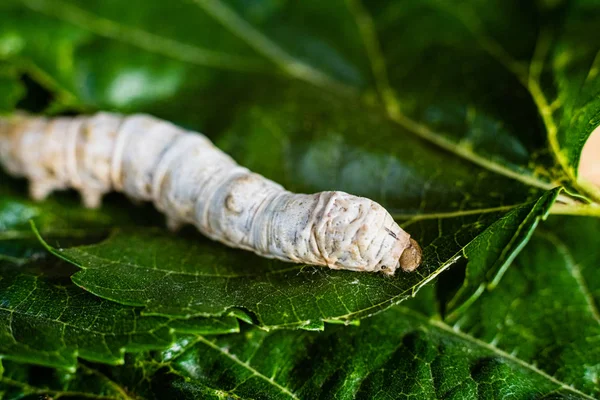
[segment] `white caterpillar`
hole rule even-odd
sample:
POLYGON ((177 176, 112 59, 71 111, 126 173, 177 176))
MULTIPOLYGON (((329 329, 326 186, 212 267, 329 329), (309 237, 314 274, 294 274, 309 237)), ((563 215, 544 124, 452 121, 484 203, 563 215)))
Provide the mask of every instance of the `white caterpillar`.
POLYGON ((104 194, 112 190, 123 192, 132 199, 153 202, 157 208, 166 214, 169 227, 174 229, 185 223, 194 224, 204 235, 233 247, 250 250, 262 256, 290 262, 327 266, 333 269, 346 269, 356 271, 380 271, 392 275, 399 266, 405 271, 413 271, 421 263, 421 250, 417 243, 395 223, 392 217, 382 206, 368 199, 337 191, 320 192, 312 195, 291 193, 278 184, 240 166, 230 157, 218 149, 204 135, 185 131, 170 123, 145 115, 122 116, 116 114, 100 113, 91 117, 53 118, 17 116, 0 121, 0 162, 10 174, 29 178, 31 197, 41 201, 54 190, 72 188, 80 191, 85 207, 98 207, 104 194))

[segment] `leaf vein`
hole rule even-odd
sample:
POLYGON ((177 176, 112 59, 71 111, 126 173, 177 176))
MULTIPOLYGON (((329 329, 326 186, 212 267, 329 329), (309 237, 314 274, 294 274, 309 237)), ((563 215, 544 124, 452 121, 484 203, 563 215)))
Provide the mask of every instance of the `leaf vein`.
POLYGON ((430 319, 404 306, 398 306, 397 308, 400 312, 420 320, 427 324, 442 330, 466 341, 470 342, 479 347, 489 351, 499 356, 523 367, 539 375, 557 385, 559 388, 567 390, 584 398, 592 400, 593 397, 563 382, 551 375, 524 360, 506 352, 495 346, 476 338, 469 334, 453 328, 442 321, 430 319))
POLYGON ((302 61, 292 56, 274 42, 252 26, 227 5, 219 0, 192 0, 202 9, 220 23, 233 34, 253 48, 260 54, 268 58, 289 75, 298 79, 309 82, 318 87, 326 87, 338 92, 351 93, 355 90, 336 80, 325 73, 316 69, 302 61))
POLYGON ((104 37, 129 44, 148 51, 191 64, 215 68, 254 72, 265 71, 260 62, 249 58, 215 51, 188 44, 139 29, 124 26, 114 21, 95 15, 75 6, 58 0, 51 3, 45 0, 23 0, 27 7, 34 11, 49 15, 104 37))
POLYGON ((287 395, 293 399, 299 399, 296 395, 289 390, 272 379, 266 376, 247 363, 242 361, 237 357, 225 351, 215 344, 202 336, 199 336, 198 338, 200 342, 217 351, 232 361, 246 369, 250 372, 255 376, 259 378, 264 380, 275 387, 283 393, 287 395))

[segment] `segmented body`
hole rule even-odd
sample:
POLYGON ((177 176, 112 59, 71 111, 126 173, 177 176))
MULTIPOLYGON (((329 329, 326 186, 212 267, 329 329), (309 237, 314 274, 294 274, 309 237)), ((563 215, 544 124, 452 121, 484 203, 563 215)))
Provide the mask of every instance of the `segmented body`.
POLYGON ((100 112, 96 116, 68 118, 16 117, 0 122, 0 162, 10 174, 29 178, 31 197, 40 201, 54 190, 73 188, 80 192, 86 207, 98 207, 104 194, 113 190, 122 192, 132 199, 153 202, 158 209, 166 214, 169 227, 174 228, 186 223, 194 224, 204 235, 233 247, 249 250, 263 256, 292 262, 327 266, 331 268, 359 271, 380 271, 392 275, 399 266, 406 271, 414 270, 420 263, 421 251, 416 242, 396 224, 391 216, 382 206, 368 199, 334 191, 306 194, 291 193, 278 184, 240 166, 229 156, 217 148, 203 135, 186 131, 172 124, 147 115, 125 116, 100 112))

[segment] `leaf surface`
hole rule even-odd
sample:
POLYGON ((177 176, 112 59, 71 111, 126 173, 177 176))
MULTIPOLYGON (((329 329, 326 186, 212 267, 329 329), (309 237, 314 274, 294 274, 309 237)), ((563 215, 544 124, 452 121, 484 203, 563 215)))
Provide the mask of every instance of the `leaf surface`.
POLYGON ((100 299, 80 289, 68 280, 69 267, 65 276, 60 274, 61 264, 53 260, 46 265, 38 259, 33 266, 27 264, 18 267, 11 263, 1 263, 0 291, 2 298, 0 309, 0 356, 7 359, 74 370, 77 357, 95 361, 116 364, 122 363, 124 353, 128 351, 139 351, 169 347, 175 339, 174 333, 205 333, 212 334, 233 332, 237 330, 237 324, 234 318, 212 319, 171 320, 159 317, 142 317, 137 309, 100 299))
POLYGON ((324 333, 284 330, 268 332, 248 327, 238 334, 187 341, 168 351, 152 355, 136 355, 128 358, 126 366, 112 370, 112 379, 122 382, 137 382, 140 388, 149 388, 148 398, 170 396, 193 397, 207 388, 217 389, 229 396, 276 399, 305 398, 395 398, 399 397, 460 399, 465 398, 573 398, 592 399, 599 395, 598 377, 600 354, 595 344, 600 336, 598 312, 599 282, 594 272, 599 254, 590 255, 588 250, 600 228, 597 220, 557 217, 544 224, 507 272, 502 285, 482 295, 480 299, 457 319, 442 319, 438 309, 440 300, 432 286, 426 288, 421 295, 374 317, 361 321, 360 326, 327 326, 324 333), (567 251, 573 230, 586 232, 587 236, 567 251))
MULTIPOLYGON (((508 212, 474 217, 468 216, 447 221, 421 221, 412 225, 413 234, 420 232, 422 236, 415 235, 424 246, 425 261, 419 270, 413 274, 400 273, 387 279, 375 274, 349 273, 345 271, 331 271, 318 267, 298 266, 267 260, 238 251, 233 251, 194 236, 190 238, 172 236, 162 231, 123 231, 115 234, 102 243, 65 249, 51 249, 54 253, 84 269, 73 276, 74 282, 97 295, 129 305, 144 306, 146 314, 184 317, 221 315, 237 307, 250 311, 261 325, 269 328, 298 326, 310 329, 322 329, 323 321, 348 321, 373 314, 416 293, 418 289, 463 256, 467 258, 496 260, 496 272, 484 268, 485 262, 477 266, 480 275, 488 271, 496 279, 511 258, 516 243, 523 243, 540 218, 544 216, 557 192, 546 194, 539 202, 529 203, 508 212), (436 236, 427 236, 433 225, 437 227, 436 236)), ((477 291, 472 286, 485 279, 480 276, 471 276, 463 291, 470 293, 477 291)))
POLYGON ((0 372, 4 366, 4 374, 0 374, 0 397, 4 400, 16 400, 36 398, 67 398, 109 400, 127 400, 131 399, 126 390, 95 369, 81 364, 75 373, 54 369, 21 364, 5 360, 0 365, 0 372))
POLYGON ((89 360, 114 364, 122 363, 125 352, 169 347, 176 340, 175 332, 182 334, 195 333, 218 334, 238 331, 236 318, 226 316, 221 318, 179 320, 157 317, 142 317, 138 309, 103 300, 90 294, 73 284, 69 277, 75 271, 72 266, 50 257, 36 239, 27 221, 34 217, 51 237, 67 240, 80 240, 82 231, 73 226, 74 221, 84 223, 96 220, 97 227, 102 227, 103 218, 98 218, 94 212, 73 208, 71 212, 66 211, 69 207, 51 202, 44 205, 44 212, 30 202, 14 200, 6 189, 0 203, 0 306, 0 358, 73 370, 79 357, 89 360), (69 226, 69 236, 65 234, 64 226, 69 226), (58 222, 57 215, 63 216, 64 220, 58 222))

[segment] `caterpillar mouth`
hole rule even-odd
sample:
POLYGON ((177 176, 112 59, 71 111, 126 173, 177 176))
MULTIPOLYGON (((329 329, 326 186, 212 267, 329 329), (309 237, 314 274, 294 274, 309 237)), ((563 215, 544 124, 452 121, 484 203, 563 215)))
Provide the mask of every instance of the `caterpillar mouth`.
POLYGON ((411 272, 415 270, 421 264, 422 258, 422 250, 418 243, 413 239, 411 237, 409 246, 404 250, 399 260, 401 269, 406 272, 411 272))

